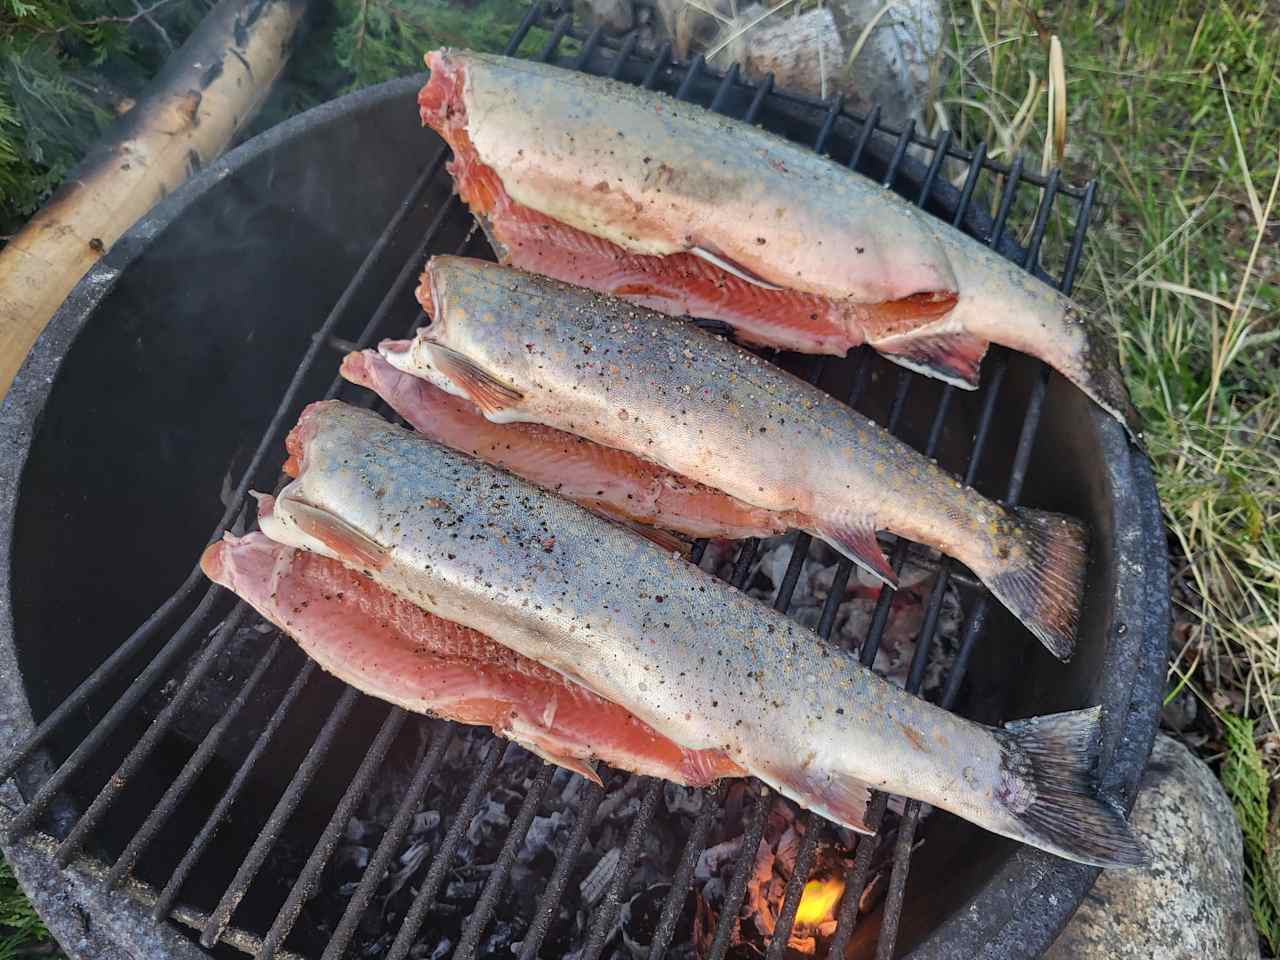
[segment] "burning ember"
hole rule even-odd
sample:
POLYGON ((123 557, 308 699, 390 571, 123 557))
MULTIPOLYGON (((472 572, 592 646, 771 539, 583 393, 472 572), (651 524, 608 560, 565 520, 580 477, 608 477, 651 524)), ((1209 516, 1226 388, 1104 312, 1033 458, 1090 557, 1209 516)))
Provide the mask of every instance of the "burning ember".
POLYGON ((835 912, 845 888, 845 882, 838 878, 823 880, 811 880, 806 883, 795 917, 795 927, 806 927, 819 926, 828 921, 834 921, 835 912))

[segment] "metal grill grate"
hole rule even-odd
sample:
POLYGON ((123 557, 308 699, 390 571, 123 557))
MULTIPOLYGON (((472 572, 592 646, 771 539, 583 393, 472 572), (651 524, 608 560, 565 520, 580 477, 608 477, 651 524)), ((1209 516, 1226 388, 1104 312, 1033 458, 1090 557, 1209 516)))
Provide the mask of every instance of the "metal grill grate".
MULTIPOLYGON (((134 776, 150 759, 251 609, 239 602, 229 612, 220 586, 205 589, 198 565, 169 599, 22 742, 0 767, 0 779, 8 778, 48 747, 52 734, 131 664, 198 594, 200 599, 122 694, 18 811, 0 811, 7 830, 66 864, 72 861, 145 903, 157 919, 171 917, 197 930, 205 947, 222 942, 263 958, 287 955, 282 946, 329 863, 349 817, 375 781, 407 716, 400 708, 385 710, 380 727, 266 932, 237 928, 232 918, 362 696, 347 688, 338 698, 213 910, 205 913, 179 901, 184 886, 317 670, 304 660, 161 889, 131 878, 135 868, 192 789, 266 675, 286 668, 279 639, 267 648, 223 716, 211 727, 127 843, 109 863, 82 854, 134 776), (165 681, 220 621, 172 696, 61 841, 42 829, 55 802, 151 690, 165 681)), ((539 3, 528 14, 507 48, 513 54, 539 29, 547 34, 540 59, 660 89, 687 100, 710 90, 710 108, 789 133, 808 130, 812 147, 893 188, 906 180, 920 185, 908 198, 982 240, 1063 291, 1072 286, 1094 197, 1094 184, 1076 190, 1061 183, 1057 170, 1044 177, 988 160, 985 149, 959 150, 946 133, 937 141, 879 123, 878 109, 865 118, 844 112, 841 101, 823 102, 742 80, 736 67, 718 75, 699 58, 686 65, 672 61, 669 46, 652 56, 637 53, 634 34, 618 42, 599 33, 574 35, 569 15, 550 20, 539 3), (1050 276, 1041 266, 1041 246, 1056 202, 1070 227, 1061 276, 1050 276), (973 202, 984 179, 993 183, 994 217, 973 202), (944 162, 967 171, 958 189, 942 175, 944 162), (1030 222, 1014 223, 1025 205, 1030 222), (1034 190, 1035 205, 1019 203, 1034 190)), ((248 490, 278 465, 283 436, 300 409, 303 380, 319 364, 388 334, 427 255, 444 251, 484 256, 486 248, 456 196, 444 202, 355 342, 334 339, 359 291, 386 260, 391 242, 432 185, 444 177, 444 147, 430 161, 312 340, 213 533, 243 526, 248 490)), ((410 783, 323 953, 323 960, 344 955, 455 734, 453 726, 418 720, 432 733, 410 783)), ((988 626, 989 596, 945 559, 927 601, 908 677, 907 689, 919 693, 949 581, 962 582, 970 597, 957 656, 939 701, 948 709, 956 703, 972 652, 988 626)), ((492 742, 393 940, 389 960, 407 957, 504 754, 504 744, 492 742)), ((552 779, 545 766, 529 787, 452 957, 471 958, 493 916, 526 833, 552 779)), ((591 784, 579 791, 577 827, 563 842, 518 954, 524 960, 536 957, 550 929, 604 792, 591 784)), ((641 801, 605 895, 595 909, 581 958, 595 960, 605 950, 645 833, 656 813, 662 783, 642 777, 641 801)), ((723 804, 722 792, 712 787, 686 840, 648 954, 657 959, 669 948, 693 880, 694 867, 723 804)), ((726 955, 772 797, 761 787, 749 813, 709 955, 714 960, 726 955)), ((876 956, 893 956, 920 805, 909 801, 899 822, 876 956)), ((995 348, 987 360, 967 459, 955 466, 970 484, 978 478, 1008 368, 1008 353, 995 348)), ((986 491, 1011 503, 1019 499, 1044 401, 1048 370, 1040 365, 1023 410, 1014 453, 1000 487, 986 491)), ((850 405, 860 404, 878 360, 864 347, 846 359, 803 358, 801 371, 814 382, 835 382, 850 405)), ((767 954, 782 958, 805 883, 813 867, 823 821, 811 814, 767 954)), ((873 837, 857 844, 828 957, 843 958, 877 846, 873 837)), ((900 435, 910 394, 924 382, 904 371, 886 368, 895 385, 883 422, 900 435)), ((920 449, 934 457, 957 395, 953 387, 939 387, 920 449)), ((787 612, 812 541, 799 535, 772 605, 787 612)), ((858 655, 871 666, 890 618, 890 592, 883 591, 858 655)), ((816 630, 828 639, 853 565, 841 559, 816 630)), ((740 544, 729 582, 743 589, 759 544, 751 539, 740 544)), ((867 821, 877 828, 886 814, 887 797, 876 794, 867 821)), ((900 572, 911 545, 898 539, 890 551, 894 570, 900 572)), ((324 397, 333 398, 347 385, 336 375, 324 397)), ((691 559, 701 561, 707 544, 698 543, 691 559)))

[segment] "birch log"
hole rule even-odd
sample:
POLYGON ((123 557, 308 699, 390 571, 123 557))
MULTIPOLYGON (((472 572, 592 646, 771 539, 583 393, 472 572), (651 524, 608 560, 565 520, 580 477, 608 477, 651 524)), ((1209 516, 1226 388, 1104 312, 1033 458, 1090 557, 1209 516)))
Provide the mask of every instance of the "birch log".
POLYGON ((136 107, 119 119, 48 202, 0 252, 0 397, 6 392, 27 352, 74 285, 131 225, 196 170, 219 155, 262 102, 287 61, 308 0, 221 0, 152 82, 136 107))

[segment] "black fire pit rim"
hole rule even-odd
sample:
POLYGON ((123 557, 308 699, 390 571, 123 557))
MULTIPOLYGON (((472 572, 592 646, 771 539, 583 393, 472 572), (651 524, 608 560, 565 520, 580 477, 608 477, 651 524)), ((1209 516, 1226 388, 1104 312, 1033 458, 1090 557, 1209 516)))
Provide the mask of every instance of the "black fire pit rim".
MULTIPOLYGON (((0 744, 8 750, 34 726, 17 663, 11 594, 12 539, 19 491, 29 449, 68 349, 122 273, 198 198, 238 169, 316 125, 343 120, 350 112, 390 100, 410 97, 425 79, 422 74, 392 81, 338 99, 291 118, 238 147, 188 181, 131 228, 77 285, 34 345, 0 407, 0 434, 8 443, 0 458, 0 744)), ((1151 583, 1163 580, 1166 562, 1159 508, 1146 458, 1128 443, 1119 426, 1095 408, 1090 411, 1107 452, 1105 468, 1117 496, 1116 537, 1133 548, 1118 600, 1131 619, 1115 647, 1103 683, 1117 693, 1129 688, 1128 709, 1103 777, 1112 794, 1126 809, 1131 807, 1156 729, 1152 721, 1163 682, 1168 618, 1167 597, 1151 583)), ((939 926, 909 956, 920 958, 1025 957, 1028 945, 1047 945, 1066 923, 1099 872, 1023 846, 1006 863, 974 901, 987 900, 985 911, 961 910, 939 926), (991 916, 1010 918, 1002 927, 989 924, 991 916), (1033 900, 1043 907, 1037 911, 1025 910, 1033 900)), ((14 860, 24 887, 35 895, 43 916, 65 902, 66 874, 30 850, 20 851, 3 838, 0 845, 14 860)), ((79 940, 80 951, 110 956, 109 940, 95 950, 63 909, 62 916, 50 916, 52 928, 68 946, 79 940)), ((114 899, 120 915, 141 931, 154 928, 144 909, 127 896, 114 899)), ((6 783, 0 797, 7 806, 20 803, 16 788, 6 783)), ((202 956, 195 946, 177 936, 183 955, 202 956)))

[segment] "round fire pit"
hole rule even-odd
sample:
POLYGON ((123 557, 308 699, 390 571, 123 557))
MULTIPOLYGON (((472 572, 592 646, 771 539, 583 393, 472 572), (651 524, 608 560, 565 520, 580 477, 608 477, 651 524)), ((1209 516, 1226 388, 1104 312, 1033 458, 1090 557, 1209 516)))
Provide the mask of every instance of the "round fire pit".
MULTIPOLYGON (((285 123, 226 156, 157 207, 108 253, 69 298, 29 357, 0 414, 0 698, 7 748, 24 747, 5 789, 6 855, 63 944, 83 952, 197 952, 195 938, 259 955, 335 956, 358 939, 364 956, 399 956, 417 942, 422 956, 564 955, 629 956, 669 941, 668 956, 753 955, 770 940, 719 916, 759 897, 771 931, 804 858, 827 878, 861 875, 857 891, 831 894, 831 917, 804 914, 790 950, 841 943, 869 957, 884 922, 896 931, 896 955, 934 958, 1035 956, 1047 948, 1088 890, 1097 871, 1000 839, 950 817, 889 803, 883 832, 895 840, 856 854, 847 837, 793 814, 751 784, 698 795, 611 773, 603 792, 475 732, 443 730, 346 690, 191 571, 219 518, 236 521, 247 485, 270 490, 283 460, 283 436, 302 405, 331 391, 344 350, 410 329, 418 315, 411 284, 428 253, 488 253, 450 187, 442 144, 416 122, 418 77, 351 95, 285 123), (777 884, 735 887, 735 871, 758 869, 757 847, 780 862, 777 884), (849 933, 835 934, 838 901, 852 917, 849 933), (672 887, 692 895, 663 911, 672 887), (723 878, 708 858, 723 846, 723 878)), ((912 644, 936 681, 923 692, 984 723, 1101 703, 1105 711, 1100 780, 1118 803, 1130 805, 1154 734, 1164 667, 1168 611, 1162 526, 1149 467, 1115 423, 1032 360, 997 352, 987 359, 982 390, 969 395, 914 376, 859 350, 848 359, 775 358, 882 422, 990 495, 1078 515, 1092 527, 1092 561, 1078 654, 1066 666, 1055 661, 962 571, 903 550, 924 569, 912 644), (952 638, 935 638, 942 605, 959 612, 952 638)), ((990 205, 998 171, 956 150, 946 166, 925 146, 822 105, 614 48, 595 39, 567 64, 680 93, 832 153, 1021 261, 1027 236, 1044 278, 1074 273, 1092 194, 1007 170, 990 205), (1062 215, 1069 244, 1043 239, 1049 217, 1062 215)), ((879 645, 900 609, 855 621, 856 572, 796 541, 694 548, 702 563, 768 600, 787 586, 771 551, 812 550, 801 568, 818 632, 879 645)))

